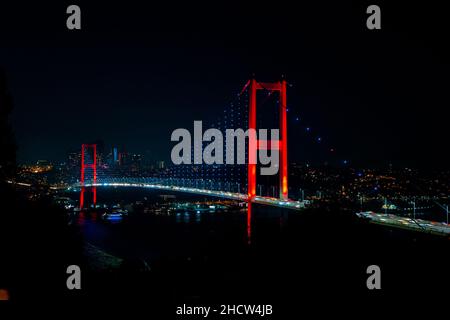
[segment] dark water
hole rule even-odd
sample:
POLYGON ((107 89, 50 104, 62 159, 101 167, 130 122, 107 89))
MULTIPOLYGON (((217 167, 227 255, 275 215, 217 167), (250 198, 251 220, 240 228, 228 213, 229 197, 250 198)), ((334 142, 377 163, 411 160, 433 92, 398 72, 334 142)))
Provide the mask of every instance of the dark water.
MULTIPOLYGON (((225 245, 232 251, 248 250, 247 213, 236 210, 225 212, 173 212, 169 214, 141 213, 134 212, 131 208, 129 216, 119 221, 108 222, 101 219, 101 213, 81 214, 75 221, 80 227, 85 240, 94 245, 99 247, 112 254, 122 258, 139 259, 154 263, 161 259, 179 259, 202 255, 207 256, 209 249, 221 245, 225 245)), ((110 205, 117 204, 129 208, 129 204, 139 201, 143 201, 149 206, 156 203, 165 203, 159 193, 151 190, 133 189, 100 189, 101 202, 110 205)), ((176 194, 176 199, 171 199, 172 202, 204 201, 206 198, 193 196, 176 194)))
MULTIPOLYGON (((266 303, 276 305, 278 315, 286 315, 296 311, 300 304, 305 309, 312 308, 311 304, 319 302, 343 308, 353 303, 368 305, 375 303, 383 304, 400 297, 410 299, 423 298, 425 291, 428 297, 443 298, 442 290, 448 288, 449 252, 449 240, 443 238, 372 225, 358 220, 349 212, 342 211, 338 208, 298 212, 253 205, 250 230, 247 224, 247 213, 238 211, 217 213, 206 212, 166 215, 132 215, 118 223, 108 223, 93 215, 86 215, 77 219, 84 240, 111 254, 124 259, 124 268, 118 273, 93 273, 87 286, 91 295, 115 298, 119 287, 122 302, 124 291, 127 301, 146 303, 150 301, 159 305, 170 303, 165 307, 161 307, 161 312, 172 312, 173 306, 182 303, 212 304, 235 303, 266 303), (382 291, 369 291, 366 286, 366 268, 373 264, 380 266, 382 273, 382 291), (151 270, 141 270, 144 262, 151 270)), ((99 200, 108 203, 121 201, 122 205, 147 197, 147 201, 161 201, 156 192, 148 190, 125 189, 105 190, 99 189, 99 200)), ((176 195, 184 200, 204 200, 190 196, 176 195)))
POLYGON ((92 214, 81 214, 77 220, 86 241, 112 254, 122 258, 131 258, 142 259, 148 262, 154 262, 164 258, 178 259, 201 255, 207 256, 208 250, 212 247, 224 244, 231 250, 245 250, 247 246, 246 219, 246 213, 234 212, 217 213, 207 212, 198 213, 192 212, 181 212, 168 215, 160 215, 148 214, 136 216, 132 214, 121 221, 108 222, 101 220, 100 215, 92 214))

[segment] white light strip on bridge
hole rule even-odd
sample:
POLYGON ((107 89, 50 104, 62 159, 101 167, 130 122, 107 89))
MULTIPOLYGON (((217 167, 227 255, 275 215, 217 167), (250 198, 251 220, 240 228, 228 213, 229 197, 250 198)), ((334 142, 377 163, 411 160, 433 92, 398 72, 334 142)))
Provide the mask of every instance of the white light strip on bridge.
MULTIPOLYGON (((170 191, 183 192, 213 196, 235 200, 242 201, 248 201, 248 196, 245 194, 231 192, 210 190, 194 188, 162 185, 158 184, 136 183, 116 182, 111 183, 98 183, 94 184, 90 183, 84 183, 84 185, 78 184, 74 185, 74 187, 94 187, 92 186, 101 187, 133 187, 157 189, 170 191)), ((275 198, 256 196, 253 201, 255 203, 280 207, 284 207, 296 210, 300 210, 305 208, 305 203, 300 201, 288 200, 286 201, 275 198)))

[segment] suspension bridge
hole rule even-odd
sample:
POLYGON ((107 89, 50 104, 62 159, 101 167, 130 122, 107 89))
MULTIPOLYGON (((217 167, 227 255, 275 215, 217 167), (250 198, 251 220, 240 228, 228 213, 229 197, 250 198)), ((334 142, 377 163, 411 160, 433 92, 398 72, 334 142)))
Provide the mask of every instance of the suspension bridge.
MULTIPOLYGON (((225 110, 216 123, 211 124, 211 128, 220 128, 223 133, 226 129, 237 128, 245 128, 255 130, 263 124, 257 113, 257 92, 262 90, 265 94, 263 102, 259 104, 260 109, 274 94, 278 92, 277 108, 279 112, 271 113, 272 127, 279 127, 279 140, 261 140, 249 134, 245 149, 245 164, 230 165, 226 164, 205 164, 195 159, 195 155, 202 154, 204 144, 193 146, 190 155, 194 154, 193 164, 172 165, 164 172, 157 175, 147 176, 132 176, 115 172, 115 170, 103 165, 97 157, 97 144, 81 144, 81 176, 79 181, 71 186, 80 189, 80 209, 85 208, 85 194, 88 188, 92 191, 92 203, 95 208, 97 201, 97 187, 123 187, 144 188, 174 192, 181 192, 246 202, 248 207, 247 214, 248 233, 250 234, 252 203, 295 210, 303 210, 310 202, 306 200, 296 200, 289 198, 288 171, 288 157, 287 84, 286 80, 268 83, 250 79, 239 93, 235 101, 225 110), (257 183, 257 163, 248 160, 259 150, 268 150, 279 153, 278 174, 271 177, 272 191, 270 195, 267 187, 257 183), (277 186, 272 186, 275 178, 277 186)), ((371 212, 359 212, 358 216, 376 223, 402 227, 408 229, 447 235, 450 231, 448 224, 432 223, 419 223, 414 218, 410 221, 402 217, 379 214, 371 212)), ((315 141, 323 145, 322 136, 316 136, 315 141)), ((327 150, 334 154, 336 149, 332 147, 327 150)), ((310 134, 311 127, 306 126, 305 131, 310 134)), ((348 160, 343 160, 343 164, 347 164, 348 160)), ((295 122, 300 121, 297 115, 295 122)))
POLYGON ((299 210, 305 208, 305 202, 289 199, 288 192, 288 155, 287 132, 287 83, 284 79, 277 82, 259 82, 254 79, 250 79, 239 94, 237 103, 231 105, 231 112, 237 111, 239 116, 233 117, 229 111, 225 111, 223 116, 215 126, 226 128, 240 127, 257 130, 257 91, 263 91, 267 93, 266 100, 261 104, 262 106, 273 93, 278 93, 278 109, 279 141, 260 140, 249 135, 246 151, 246 164, 232 166, 226 165, 218 166, 205 164, 188 166, 189 165, 172 166, 168 175, 157 177, 119 177, 103 172, 97 160, 97 144, 83 144, 81 148, 81 179, 73 187, 80 188, 80 207, 84 208, 86 188, 92 188, 92 202, 95 206, 97 199, 97 187, 136 187, 197 194, 223 198, 299 210), (257 193, 257 163, 248 160, 254 152, 263 149, 279 153, 278 183, 279 196, 264 196, 257 193), (240 114, 242 110, 238 110, 243 104, 245 111, 240 114))

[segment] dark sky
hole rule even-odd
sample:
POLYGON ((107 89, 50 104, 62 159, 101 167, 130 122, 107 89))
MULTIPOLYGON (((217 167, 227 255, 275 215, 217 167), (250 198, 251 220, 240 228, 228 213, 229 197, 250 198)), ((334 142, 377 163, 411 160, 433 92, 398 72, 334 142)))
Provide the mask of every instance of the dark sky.
MULTIPOLYGON (((332 146, 339 151, 339 157, 364 165, 383 165, 389 162, 417 166, 443 166, 447 165, 449 88, 449 29, 446 9, 426 1, 421 6, 413 6, 408 2, 385 3, 377 2, 382 12, 382 29, 373 31, 366 29, 366 7, 372 2, 319 1, 312 5, 293 3, 256 1, 245 5, 231 2, 200 4, 170 2, 163 6, 157 6, 151 2, 92 3, 88 1, 49 3, 38 1, 32 5, 0 3, 0 66, 6 70, 15 104, 12 121, 19 149, 19 161, 34 161, 38 159, 64 160, 67 152, 85 142, 102 139, 108 144, 125 145, 129 151, 150 153, 153 159, 167 159, 171 148, 170 133, 178 127, 192 128, 193 120, 214 120, 253 73, 264 82, 278 80, 283 73, 291 85, 288 94, 288 105, 332 146), (66 6, 78 3, 82 12, 82 31, 66 30, 66 6)), ((290 160, 316 160, 321 150, 300 128, 289 126, 290 160)))

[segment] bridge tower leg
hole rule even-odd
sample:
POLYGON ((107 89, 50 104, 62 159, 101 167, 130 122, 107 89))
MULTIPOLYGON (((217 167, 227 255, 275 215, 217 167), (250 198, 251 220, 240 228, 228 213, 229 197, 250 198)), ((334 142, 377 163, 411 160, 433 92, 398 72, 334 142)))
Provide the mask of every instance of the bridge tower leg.
POLYGON ((280 116, 280 139, 279 151, 280 165, 279 169, 280 187, 280 199, 284 200, 288 200, 288 176, 287 147, 287 110, 286 87, 286 80, 282 80, 280 86, 279 114, 280 116))
POLYGON ((80 181, 81 185, 80 198, 80 209, 84 208, 84 201, 85 185, 84 187, 85 179, 85 173, 86 169, 93 169, 93 184, 92 188, 93 196, 93 203, 95 207, 97 200, 97 191, 96 187, 97 177, 97 148, 96 144, 82 144, 81 149, 81 176, 80 181), (93 151, 93 163, 89 164, 85 163, 85 151, 90 147, 93 151))
MULTIPOLYGON (((249 134, 248 153, 248 197, 251 201, 256 195, 256 145, 255 137, 249 134)), ((256 84, 257 84, 255 79, 251 79, 249 86, 249 123, 248 127, 250 133, 252 129, 256 130, 256 95, 257 91, 256 84)))

